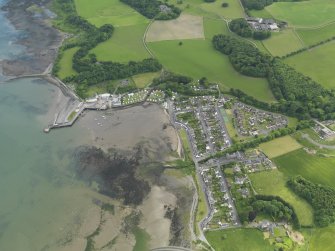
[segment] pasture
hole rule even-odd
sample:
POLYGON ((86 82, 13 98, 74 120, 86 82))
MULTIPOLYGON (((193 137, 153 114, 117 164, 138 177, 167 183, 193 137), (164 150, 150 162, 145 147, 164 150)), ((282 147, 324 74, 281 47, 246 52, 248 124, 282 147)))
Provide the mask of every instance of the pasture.
POLYGON ((216 251, 247 251, 245 250, 252 251, 274 251, 273 246, 271 246, 269 241, 265 240, 263 234, 260 230, 256 229, 244 228, 240 228, 238 229, 233 229, 217 231, 210 231, 205 234, 208 241, 216 251))
POLYGON ((179 46, 179 41, 164 41, 148 43, 148 46, 161 63, 169 70, 174 72, 192 77, 195 79, 199 79, 206 76, 208 80, 219 83, 221 87, 237 88, 242 90, 248 94, 264 101, 270 102, 274 101, 271 91, 266 80, 266 79, 246 77, 235 71, 230 62, 228 57, 215 50, 210 41, 202 40, 183 40, 183 44, 179 46))
POLYGON ((288 135, 287 136, 281 137, 265 143, 260 144, 259 148, 270 158, 274 158, 290 152, 298 149, 302 147, 295 139, 288 135))
POLYGON ((296 51, 304 47, 303 43, 300 41, 298 37, 292 29, 285 29, 279 32, 272 32, 272 36, 271 37, 267 39, 262 41, 264 46, 265 46, 270 53, 274 56, 282 56, 286 55, 291 52, 296 51))
POLYGON ((125 26, 139 24, 147 23, 150 21, 127 5, 122 3, 118 0, 94 0, 96 1, 88 0, 75 0, 76 9, 79 15, 85 18, 90 22, 98 27, 104 24, 111 24, 115 26, 125 26))
POLYGON ((285 21, 289 23, 289 25, 297 27, 312 27, 326 24, 335 21, 335 5, 333 0, 308 0, 310 1, 286 2, 277 2, 272 4, 266 7, 266 9, 271 15, 277 19, 285 21))
POLYGON ((142 38, 146 28, 146 24, 141 24, 137 25, 120 27, 116 27, 112 37, 108 40, 100 44, 91 51, 96 54, 98 61, 114 61, 123 63, 127 63, 131 60, 136 61, 142 60, 151 56, 146 50, 143 44, 142 38))
POLYGON ((280 171, 289 177, 293 176, 300 175, 309 180, 315 183, 317 183, 335 188, 335 182, 334 184, 335 176, 335 158, 331 157, 324 157, 307 153, 302 149, 297 150, 273 159, 280 171))
POLYGON ((301 199, 300 197, 296 195, 286 186, 287 178, 284 174, 277 170, 270 170, 272 171, 267 171, 249 174, 250 179, 254 188, 258 194, 279 196, 280 197, 292 205, 297 215, 299 220, 302 225, 313 225, 313 212, 312 208, 306 201, 301 199))
POLYGON ((319 43, 317 42, 323 41, 327 39, 331 38, 335 36, 335 23, 331 23, 333 24, 330 24, 320 28, 308 29, 296 29, 296 31, 297 33, 307 46, 313 45, 319 43))
POLYGON ((187 14, 183 14, 178 18, 173 20, 163 21, 158 21, 160 20, 155 21, 151 24, 146 37, 146 41, 150 42, 157 41, 171 40, 184 39, 203 39, 204 35, 203 18, 200 16, 194 16, 187 14))
POLYGON ((219 34, 229 34, 229 31, 226 22, 225 22, 222 20, 208 19, 210 18, 204 18, 204 30, 205 38, 209 40, 209 41, 212 40, 213 36, 219 34))
POLYGON ((327 88, 335 88, 335 75, 334 68, 335 64, 334 60, 335 50, 335 42, 333 41, 322 45, 303 52, 285 59, 285 62, 296 69, 297 71, 302 73, 305 75, 310 77, 317 82, 327 88))
POLYGON ((58 75, 60 79, 63 79, 72 75, 76 75, 76 71, 72 68, 72 60, 73 56, 78 49, 79 49, 78 47, 74 47, 74 48, 69 49, 62 52, 60 61, 59 62, 59 70, 58 75))

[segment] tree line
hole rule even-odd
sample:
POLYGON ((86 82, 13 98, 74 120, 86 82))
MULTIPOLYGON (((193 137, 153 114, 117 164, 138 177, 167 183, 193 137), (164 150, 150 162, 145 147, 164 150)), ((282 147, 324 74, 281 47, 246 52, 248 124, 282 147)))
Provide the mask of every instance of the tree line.
POLYGON ((291 178, 288 182, 288 186, 298 195, 306 200, 310 203, 314 210, 314 221, 317 226, 321 227, 325 227, 335 222, 335 190, 332 188, 324 186, 319 184, 315 184, 307 180, 300 176, 291 178))
POLYGON ((243 6, 248 10, 261 10, 275 2, 294 2, 305 1, 303 0, 241 0, 243 6))
POLYGON ((119 0, 122 2, 130 6, 140 13, 144 16, 150 19, 165 20, 174 19, 180 16, 181 10, 173 5, 169 4, 165 2, 164 3, 158 0, 119 0))
POLYGON ((335 118, 335 100, 334 93, 326 89, 311 79, 298 72, 293 68, 285 64, 279 59, 263 53, 250 44, 227 35, 215 35, 212 41, 215 49, 228 56, 233 67, 240 73, 244 75, 254 77, 267 78, 270 87, 274 96, 279 102, 278 109, 287 109, 283 112, 304 120, 312 118, 317 118, 322 120, 335 118))
MULTIPOLYGON (((137 62, 131 61, 126 64, 115 62, 99 62, 96 57, 96 55, 90 52, 94 48, 100 43, 105 41, 111 38, 114 30, 113 26, 109 24, 105 24, 99 28, 90 23, 85 19, 77 15, 76 11, 74 7, 73 1, 61 0, 56 0, 58 4, 63 12, 63 19, 66 26, 78 33, 80 38, 65 44, 62 49, 63 50, 75 47, 79 47, 72 60, 73 69, 77 72, 77 74, 64 79, 65 82, 71 82, 76 84, 76 90, 79 96, 84 97, 89 85, 94 85, 108 80, 112 80, 124 78, 141 73, 150 72, 155 72, 161 70, 162 66, 156 59, 150 58, 137 62)), ((59 70, 57 63, 53 70, 53 74, 56 75, 59 70)))

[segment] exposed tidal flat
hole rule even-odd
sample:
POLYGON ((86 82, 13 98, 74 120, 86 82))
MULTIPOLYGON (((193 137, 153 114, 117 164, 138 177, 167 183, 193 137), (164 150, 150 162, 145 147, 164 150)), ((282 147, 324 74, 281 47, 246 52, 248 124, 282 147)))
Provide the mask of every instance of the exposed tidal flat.
POLYGON ((112 251, 112 247, 121 250, 131 250, 141 241, 148 248, 170 245, 172 239, 175 244, 187 246, 188 240, 185 216, 189 215, 192 193, 189 182, 167 175, 161 161, 174 159, 171 153, 176 151, 178 142, 175 132, 169 124, 167 116, 158 105, 140 106, 108 113, 91 112, 85 113, 73 127, 53 131, 49 134, 44 134, 41 129, 54 118, 54 113, 65 98, 57 87, 39 79, 20 79, 0 85, 0 151, 1 155, 0 176, 0 250, 32 251, 39 250, 84 250, 88 242, 94 243, 94 247, 112 251), (174 236, 177 227, 172 224, 184 227, 183 234, 174 236), (176 212, 171 219, 165 215, 168 207, 176 212), (146 240, 136 240, 142 236, 146 240), (138 232, 145 233, 138 236, 138 232))

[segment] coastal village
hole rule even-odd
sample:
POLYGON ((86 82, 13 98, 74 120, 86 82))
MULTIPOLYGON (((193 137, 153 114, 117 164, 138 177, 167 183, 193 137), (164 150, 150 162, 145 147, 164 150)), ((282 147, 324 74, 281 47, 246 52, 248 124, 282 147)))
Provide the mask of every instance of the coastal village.
MULTIPOLYGON (((185 97, 173 92, 173 97, 167 97, 163 91, 148 88, 135 92, 120 94, 113 94, 107 93, 94 95, 95 97, 73 103, 72 110, 61 111, 56 117, 66 118, 62 121, 58 119, 44 131, 48 133, 49 129, 71 126, 82 114, 86 110, 93 110, 102 111, 110 109, 125 109, 132 106, 147 103, 158 103, 168 112, 172 124, 179 130, 185 130, 196 172, 202 190, 205 196, 208 213, 198 224, 200 231, 211 231, 238 227, 242 226, 236 207, 237 201, 247 200, 251 196, 257 194, 248 175, 257 172, 264 172, 276 169, 275 165, 259 148, 243 152, 239 151, 221 157, 213 158, 205 162, 201 161, 216 153, 227 149, 233 145, 235 136, 227 128, 232 125, 239 137, 252 138, 262 135, 266 135, 272 131, 288 126, 288 120, 285 116, 258 109, 240 102, 229 96, 222 95, 218 98, 214 96, 203 96, 185 97), (60 116, 64 111, 66 115, 60 116)), ((282 222, 274 222, 267 220, 260 220, 249 223, 248 227, 259 229, 264 232, 269 233, 269 238, 279 241, 284 238, 289 238, 290 232, 290 226, 282 222), (277 231, 284 234, 276 236, 277 231)), ((327 133, 324 127, 317 124, 315 131, 327 133)))

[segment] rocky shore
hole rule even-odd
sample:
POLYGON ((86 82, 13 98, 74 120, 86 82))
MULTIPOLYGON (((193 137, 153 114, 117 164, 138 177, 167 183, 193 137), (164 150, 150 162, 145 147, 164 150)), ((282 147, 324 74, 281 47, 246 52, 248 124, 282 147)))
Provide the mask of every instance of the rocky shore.
POLYGON ((57 55, 58 48, 62 43, 64 35, 59 31, 51 26, 50 19, 54 14, 48 10, 46 6, 50 4, 51 0, 10 0, 1 9, 6 12, 6 16, 11 23, 16 29, 21 31, 21 34, 16 43, 25 47, 25 49, 23 53, 10 60, 4 60, 0 62, 0 65, 2 69, 2 74, 6 76, 18 76, 43 73, 54 61, 57 55))

